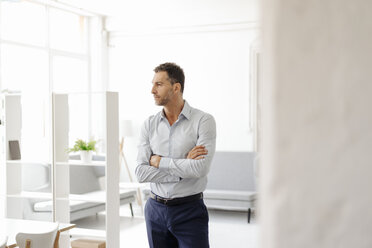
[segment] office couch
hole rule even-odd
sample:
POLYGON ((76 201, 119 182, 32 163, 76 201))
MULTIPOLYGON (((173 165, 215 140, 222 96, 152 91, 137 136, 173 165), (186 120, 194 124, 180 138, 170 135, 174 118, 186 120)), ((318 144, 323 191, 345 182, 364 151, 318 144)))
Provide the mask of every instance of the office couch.
MULTIPOLYGON (((70 194, 79 194, 93 197, 102 195, 104 192, 98 180, 105 175, 105 167, 89 166, 75 166, 70 166, 70 194)), ((52 201, 48 200, 34 198, 36 199, 24 199, 24 219, 45 220, 51 220, 52 205, 52 201)), ((72 221, 89 216, 97 214, 97 213, 105 210, 105 203, 90 202, 79 200, 70 200, 70 221, 72 221)), ((136 190, 128 190, 120 189, 120 205, 129 204, 132 211, 132 204, 136 199, 136 190)), ((44 187, 39 187, 36 191, 45 192, 51 192, 50 190, 49 167, 42 166, 48 172, 38 173, 40 175, 33 178, 36 180, 45 181, 44 187), (49 177, 46 180, 45 177, 49 177), (45 178, 40 178, 41 176, 45 178)), ((93 155, 93 160, 100 161, 106 159, 102 156, 93 155)), ((31 170, 35 170, 35 168, 29 168, 25 164, 22 169, 25 170, 24 174, 31 170)), ((71 156, 70 159, 79 159, 79 156, 71 156)))
MULTIPOLYGON (((257 198, 256 185, 256 181, 254 165, 256 158, 256 152, 231 152, 217 151, 214 156, 208 176, 208 182, 206 190, 204 192, 204 201, 208 209, 213 209, 233 211, 239 211, 248 212, 248 223, 250 220, 251 209, 255 207, 257 198)), ((146 188, 144 191, 145 199, 149 199, 150 190, 146 188)))
POLYGON ((235 211, 249 211, 250 208, 254 207, 257 196, 256 189, 254 163, 256 156, 256 152, 224 152, 216 152, 212 162, 211 168, 208 177, 208 181, 207 188, 204 192, 204 199, 206 206, 210 209, 217 209, 235 211))

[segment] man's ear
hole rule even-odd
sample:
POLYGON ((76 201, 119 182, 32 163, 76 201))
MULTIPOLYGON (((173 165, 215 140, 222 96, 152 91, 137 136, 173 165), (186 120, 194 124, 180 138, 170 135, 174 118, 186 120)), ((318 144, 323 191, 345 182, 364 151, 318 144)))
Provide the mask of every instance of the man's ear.
POLYGON ((176 92, 181 92, 181 84, 179 83, 175 83, 174 86, 174 90, 175 88, 176 92))

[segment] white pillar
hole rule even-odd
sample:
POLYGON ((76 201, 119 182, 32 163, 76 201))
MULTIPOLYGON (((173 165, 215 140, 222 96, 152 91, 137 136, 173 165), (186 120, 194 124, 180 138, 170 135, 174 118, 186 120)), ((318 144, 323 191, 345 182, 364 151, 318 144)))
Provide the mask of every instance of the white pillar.
POLYGON ((281 0, 265 0, 263 5, 264 31, 264 79, 263 122, 263 152, 260 178, 261 202, 260 222, 261 226, 261 248, 291 248, 372 247, 372 196, 372 56, 372 1, 323 0, 303 1, 281 0))

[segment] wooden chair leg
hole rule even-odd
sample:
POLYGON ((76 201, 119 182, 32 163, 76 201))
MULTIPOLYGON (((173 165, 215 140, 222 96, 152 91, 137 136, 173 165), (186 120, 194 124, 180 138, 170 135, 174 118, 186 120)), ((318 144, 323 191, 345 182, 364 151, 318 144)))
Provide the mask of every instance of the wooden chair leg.
POLYGON ((58 248, 59 246, 60 231, 58 229, 56 236, 54 244, 54 248, 58 248))
POLYGON ((26 242, 25 248, 31 248, 31 240, 27 239, 26 242))

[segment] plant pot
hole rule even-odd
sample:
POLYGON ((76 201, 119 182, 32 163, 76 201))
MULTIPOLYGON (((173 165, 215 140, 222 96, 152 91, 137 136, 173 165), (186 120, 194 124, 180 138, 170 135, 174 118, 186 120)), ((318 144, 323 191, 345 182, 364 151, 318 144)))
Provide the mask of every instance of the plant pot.
POLYGON ((80 151, 80 158, 82 162, 86 163, 90 163, 92 162, 92 158, 93 154, 91 150, 89 151, 80 151))

